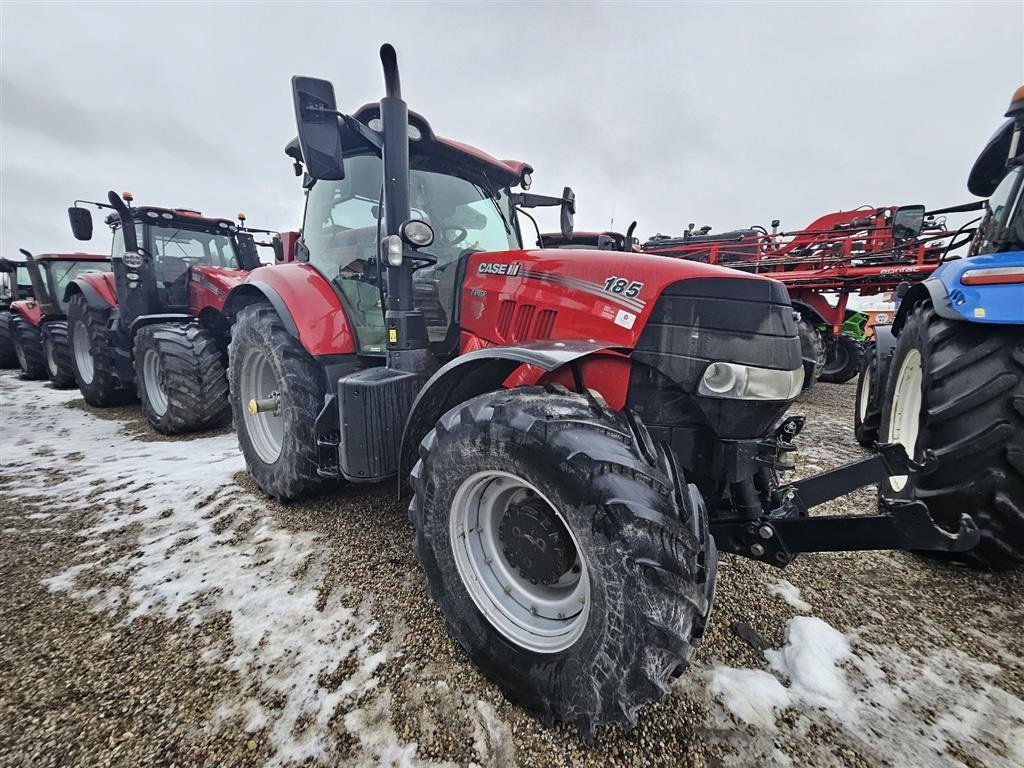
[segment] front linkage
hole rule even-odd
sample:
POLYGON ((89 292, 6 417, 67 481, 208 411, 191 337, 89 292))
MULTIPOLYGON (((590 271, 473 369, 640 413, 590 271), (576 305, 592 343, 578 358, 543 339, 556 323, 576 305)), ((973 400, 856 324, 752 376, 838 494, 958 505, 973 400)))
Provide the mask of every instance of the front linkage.
MULTIPOLYGON (((768 502, 759 515, 747 517, 712 517, 710 529, 720 551, 740 555, 784 568, 801 552, 848 551, 895 549, 960 552, 974 548, 980 537, 978 526, 968 514, 961 515, 956 533, 936 527, 925 504, 918 501, 890 500, 879 496, 879 513, 874 515, 809 517, 811 508, 892 476, 927 474, 934 469, 936 462, 929 454, 921 464, 909 458, 901 443, 880 444, 873 456, 795 482, 781 485, 775 483, 765 496, 768 502)), ((774 478, 774 470, 789 470, 794 466, 790 457, 796 449, 792 442, 803 428, 803 417, 793 416, 784 420, 771 439, 763 441, 761 460, 774 478)))

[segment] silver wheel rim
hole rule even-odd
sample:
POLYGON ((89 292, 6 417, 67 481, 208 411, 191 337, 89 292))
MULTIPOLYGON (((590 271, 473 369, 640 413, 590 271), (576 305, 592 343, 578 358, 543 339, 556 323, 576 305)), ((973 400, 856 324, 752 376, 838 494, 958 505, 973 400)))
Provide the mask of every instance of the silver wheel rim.
POLYGON ((268 357, 259 348, 249 348, 243 356, 240 373, 240 395, 244 424, 251 443, 261 461, 267 464, 273 464, 279 459, 282 451, 284 432, 284 420, 279 410, 252 413, 248 406, 251 401, 263 401, 277 398, 280 388, 276 375, 268 357))
POLYGON ((858 410, 861 423, 863 423, 867 414, 870 397, 870 390, 874 364, 872 361, 866 367, 861 384, 861 388, 858 403, 858 410))
POLYGON ((146 349, 143 356, 143 383, 149 405, 157 415, 162 416, 167 412, 168 400, 163 381, 162 366, 158 351, 151 349, 146 349))
POLYGON ((540 653, 554 653, 567 649, 579 639, 586 627, 591 605, 589 575, 578 541, 562 515, 537 488, 525 480, 507 472, 488 470, 475 473, 462 483, 454 497, 449 518, 449 535, 456 565, 462 582, 474 603, 490 624, 508 640, 527 650, 540 653), (500 538, 500 522, 509 509, 531 495, 545 502, 571 540, 577 554, 574 565, 551 584, 531 583, 505 556, 500 538))
POLYGON ((72 337, 72 347, 76 369, 83 383, 91 385, 94 375, 94 371, 88 331, 83 323, 76 323, 73 328, 72 337))
MULTIPOLYGON (((888 427, 888 441, 903 445, 908 455, 914 459, 919 432, 922 398, 922 362, 920 352, 916 349, 911 349, 902 362, 896 382, 888 427)), ((905 475, 890 477, 889 481, 894 491, 901 492, 905 487, 909 478, 905 475)))
POLYGON ((46 357, 46 361, 49 372, 52 377, 56 377, 59 372, 55 352, 54 344, 51 338, 45 336, 44 341, 44 348, 46 357))

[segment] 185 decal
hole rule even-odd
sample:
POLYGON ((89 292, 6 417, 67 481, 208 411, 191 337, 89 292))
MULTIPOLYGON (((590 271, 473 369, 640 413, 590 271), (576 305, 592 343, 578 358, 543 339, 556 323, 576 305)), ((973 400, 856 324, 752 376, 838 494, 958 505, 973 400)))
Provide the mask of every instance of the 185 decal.
POLYGON ((629 281, 628 279, 615 276, 610 276, 604 283, 603 290, 615 294, 623 295, 630 298, 634 298, 638 297, 645 283, 634 281, 629 281))

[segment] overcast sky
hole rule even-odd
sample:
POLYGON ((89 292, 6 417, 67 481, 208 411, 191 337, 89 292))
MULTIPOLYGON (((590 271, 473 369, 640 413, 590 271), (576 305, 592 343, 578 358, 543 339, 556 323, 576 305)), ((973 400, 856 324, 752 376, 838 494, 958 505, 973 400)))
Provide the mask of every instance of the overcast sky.
MULTIPOLYGON (((377 47, 386 40, 397 47, 405 98, 440 134, 473 144, 498 157, 527 160, 536 168, 534 191, 556 193, 569 183, 578 195, 577 227, 590 230, 639 219, 638 234, 679 233, 691 221, 721 230, 778 218, 794 229, 824 212, 867 204, 923 203, 938 207, 970 199, 964 183, 973 159, 1000 121, 1013 90, 1024 82, 1024 3, 793 4, 451 4, 153 3, 65 4, 3 2, 0 6, 0 128, 0 247, 6 256, 23 246, 35 251, 80 249, 68 230, 65 209, 76 198, 102 199, 107 189, 132 189, 139 203, 189 207, 228 217, 243 209, 254 226, 298 228, 303 196, 282 149, 295 132, 288 78, 295 73, 331 78, 342 110, 350 110, 383 94, 377 47)), ((92 249, 107 251, 107 235, 100 230, 92 249)))

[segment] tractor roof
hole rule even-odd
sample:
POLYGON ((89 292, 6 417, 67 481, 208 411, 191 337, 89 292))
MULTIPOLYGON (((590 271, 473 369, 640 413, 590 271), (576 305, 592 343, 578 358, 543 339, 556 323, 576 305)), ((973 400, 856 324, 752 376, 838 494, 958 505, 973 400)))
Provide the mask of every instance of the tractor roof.
POLYGON ((95 261, 97 262, 110 260, 110 256, 103 254, 94 254, 77 252, 75 253, 47 253, 35 255, 34 258, 37 261, 95 261))
MULTIPOLYGON (((436 135, 425 118, 420 114, 409 110, 409 123, 420 131, 421 138, 410 142, 410 151, 414 154, 426 154, 455 165, 471 166, 476 169, 482 168, 491 180, 505 184, 513 185, 520 180, 524 173, 533 171, 532 166, 525 162, 513 160, 500 160, 470 145, 436 135)), ((371 122, 379 117, 379 103, 370 103, 362 106, 353 115, 356 119, 372 128, 371 122)), ((301 155, 297 138, 286 145, 286 154, 296 159, 301 155)))

